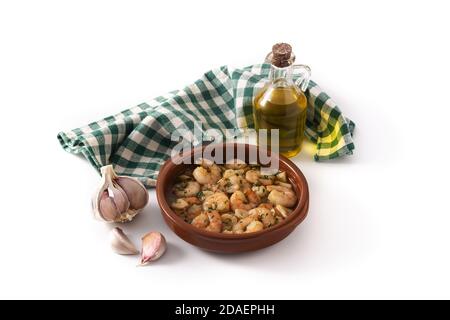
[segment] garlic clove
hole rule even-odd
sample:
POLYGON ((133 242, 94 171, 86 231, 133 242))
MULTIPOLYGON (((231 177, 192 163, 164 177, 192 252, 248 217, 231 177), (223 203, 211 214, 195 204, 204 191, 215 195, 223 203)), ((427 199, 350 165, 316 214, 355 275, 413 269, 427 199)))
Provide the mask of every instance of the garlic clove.
POLYGON ((119 211, 120 212, 125 212, 130 207, 130 203, 126 193, 125 192, 120 186, 116 185, 114 185, 114 186, 108 189, 108 191, 119 211))
POLYGON ((137 210, 144 208, 147 204, 149 199, 149 195, 147 190, 141 182, 133 178, 123 176, 119 176, 116 180, 117 184, 120 185, 126 194, 130 203, 130 208, 137 210))
POLYGON ((115 203, 120 212, 124 212, 128 210, 129 207, 130 209, 130 201, 127 196, 126 192, 118 185, 113 185, 115 186, 111 188, 112 195, 114 199, 114 203, 115 203))
POLYGON ((130 204, 127 197, 125 192, 118 186, 112 186, 108 188, 108 190, 103 192, 100 201, 99 208, 100 214, 105 220, 110 221, 115 221, 119 218, 122 213, 127 211, 130 204))
POLYGON ((142 238, 141 265, 145 265, 152 261, 154 261, 158 259, 165 253, 167 245, 165 237, 161 233, 157 232, 151 232, 147 234, 142 238))
POLYGON ((100 217, 107 221, 111 221, 110 222, 114 221, 120 216, 120 212, 118 211, 117 207, 112 199, 108 196, 108 192, 104 191, 102 194, 100 201, 99 208, 100 217))
POLYGON ((125 255, 134 255, 139 253, 139 251, 124 232, 123 231, 123 230, 117 227, 116 227, 111 230, 110 234, 110 238, 111 246, 114 252, 118 254, 125 255))

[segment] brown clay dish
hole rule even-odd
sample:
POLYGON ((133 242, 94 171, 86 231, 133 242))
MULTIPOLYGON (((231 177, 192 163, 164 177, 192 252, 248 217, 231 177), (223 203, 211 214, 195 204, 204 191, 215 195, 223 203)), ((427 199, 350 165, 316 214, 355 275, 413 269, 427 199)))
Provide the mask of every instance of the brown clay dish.
MULTIPOLYGON (((282 155, 274 154, 271 161, 278 161, 280 170, 286 172, 290 181, 294 188, 299 199, 297 204, 290 215, 285 220, 273 227, 252 233, 240 234, 232 234, 214 233, 199 229, 187 223, 172 210, 169 205, 169 200, 171 196, 172 188, 175 182, 175 178, 192 165, 188 164, 182 164, 187 161, 177 161, 190 158, 192 164, 197 159, 202 157, 204 147, 195 149, 182 155, 175 159, 168 159, 161 168, 158 176, 156 188, 157 200, 161 209, 162 216, 169 227, 182 239, 196 246, 209 251, 225 253, 235 253, 255 250, 267 247, 280 241, 286 237, 306 218, 309 207, 309 193, 307 181, 302 173, 296 165, 282 155), (173 162, 182 163, 177 165, 173 162)), ((258 153, 259 149, 256 145, 238 145, 245 148, 245 159, 239 159, 249 163, 249 153, 254 152, 258 153)), ((227 149, 234 148, 234 154, 237 155, 237 144, 222 144, 224 159, 227 154, 227 149)))

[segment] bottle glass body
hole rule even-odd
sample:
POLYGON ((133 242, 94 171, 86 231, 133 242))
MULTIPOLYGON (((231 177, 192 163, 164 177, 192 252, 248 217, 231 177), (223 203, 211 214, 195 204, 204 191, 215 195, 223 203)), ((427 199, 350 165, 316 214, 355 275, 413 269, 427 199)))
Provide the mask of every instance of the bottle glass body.
POLYGON ((298 154, 301 150, 304 135, 307 107, 307 99, 304 94, 292 79, 293 67, 292 65, 282 68, 271 65, 270 80, 268 84, 258 92, 253 102, 253 113, 255 125, 257 132, 258 145, 260 144, 259 139, 259 129, 268 129, 267 146, 270 150, 271 144, 270 129, 279 129, 279 149, 280 153, 288 157, 292 157, 298 154))

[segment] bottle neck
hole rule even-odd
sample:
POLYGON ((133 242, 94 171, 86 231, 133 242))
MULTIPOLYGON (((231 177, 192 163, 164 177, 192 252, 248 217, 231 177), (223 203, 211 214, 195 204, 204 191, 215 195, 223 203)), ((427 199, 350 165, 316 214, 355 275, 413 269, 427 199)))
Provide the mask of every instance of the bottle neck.
POLYGON ((272 64, 271 67, 269 75, 269 80, 273 82, 279 81, 283 81, 283 80, 289 83, 292 83, 293 69, 292 65, 290 65, 286 67, 281 68, 277 67, 272 64))

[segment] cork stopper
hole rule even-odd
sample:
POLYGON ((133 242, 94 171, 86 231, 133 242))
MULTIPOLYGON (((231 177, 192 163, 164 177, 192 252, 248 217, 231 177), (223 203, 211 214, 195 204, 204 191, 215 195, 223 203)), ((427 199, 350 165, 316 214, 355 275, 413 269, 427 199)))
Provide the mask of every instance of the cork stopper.
POLYGON ((289 44, 285 43, 276 43, 272 48, 271 63, 275 66, 281 68, 283 68, 289 66, 292 62, 291 56, 292 54, 292 48, 289 44))

